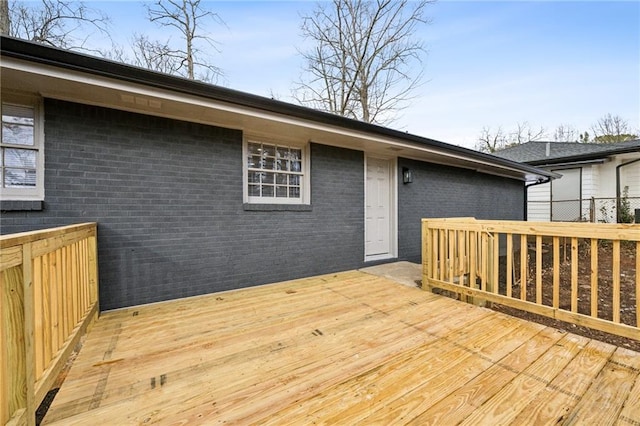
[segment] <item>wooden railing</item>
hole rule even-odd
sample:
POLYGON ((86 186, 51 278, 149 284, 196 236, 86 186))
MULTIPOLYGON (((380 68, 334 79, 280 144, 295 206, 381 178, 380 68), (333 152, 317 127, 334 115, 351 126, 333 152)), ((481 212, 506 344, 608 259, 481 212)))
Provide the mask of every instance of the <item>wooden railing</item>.
POLYGON ((98 309, 97 241, 95 222, 39 231, 0 236, 0 425, 34 424, 36 410, 64 365, 83 333, 96 316, 98 309))
POLYGON ((487 301, 634 339, 640 340, 640 225, 576 223, 556 223, 476 220, 472 218, 453 218, 449 219, 423 219, 423 289, 439 288, 451 292, 468 301, 487 301))

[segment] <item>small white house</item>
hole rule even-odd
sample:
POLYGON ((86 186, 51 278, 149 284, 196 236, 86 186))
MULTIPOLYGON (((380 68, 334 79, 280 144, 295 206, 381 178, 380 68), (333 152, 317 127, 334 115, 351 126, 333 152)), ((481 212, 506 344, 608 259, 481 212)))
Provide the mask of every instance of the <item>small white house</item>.
POLYGON ((640 209, 640 139, 611 144, 598 144, 570 142, 529 142, 496 152, 496 156, 531 165, 559 174, 563 176, 550 182, 530 185, 527 192, 527 217, 529 221, 585 221, 614 223, 634 221, 636 209, 640 209))

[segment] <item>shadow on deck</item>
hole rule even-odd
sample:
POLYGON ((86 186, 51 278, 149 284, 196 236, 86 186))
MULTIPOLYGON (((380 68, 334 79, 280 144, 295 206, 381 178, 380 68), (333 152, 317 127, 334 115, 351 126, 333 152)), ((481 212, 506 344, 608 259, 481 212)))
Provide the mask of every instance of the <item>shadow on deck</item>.
POLYGON ((225 422, 239 424, 487 424, 640 424, 640 354, 395 283, 387 278, 352 271, 105 313, 92 328, 66 380, 44 420, 44 424, 216 424, 225 422))

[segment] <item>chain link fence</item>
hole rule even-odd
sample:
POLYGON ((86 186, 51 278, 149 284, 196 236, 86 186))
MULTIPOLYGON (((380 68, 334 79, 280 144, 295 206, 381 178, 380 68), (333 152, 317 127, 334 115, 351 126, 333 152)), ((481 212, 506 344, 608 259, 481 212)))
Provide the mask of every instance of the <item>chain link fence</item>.
POLYGON ((582 222, 605 223, 640 223, 640 197, 623 197, 619 199, 615 198, 595 198, 579 200, 568 200, 548 202, 530 202, 538 207, 546 207, 550 205, 550 221, 582 222))

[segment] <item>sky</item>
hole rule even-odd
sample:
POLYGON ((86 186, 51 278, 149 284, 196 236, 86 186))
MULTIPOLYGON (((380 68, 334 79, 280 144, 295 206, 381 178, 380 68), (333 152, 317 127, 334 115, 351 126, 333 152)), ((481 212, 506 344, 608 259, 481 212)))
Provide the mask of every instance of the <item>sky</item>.
MULTIPOLYGON (((419 29, 416 37, 423 41, 428 53, 421 67, 424 77, 411 104, 388 127, 473 149, 483 128, 513 131, 519 123, 527 122, 534 128, 545 127, 549 141, 559 124, 573 126, 578 132, 587 131, 605 114, 618 115, 628 122, 633 131, 640 133, 640 1, 473 1, 439 0, 426 9, 432 23, 419 29)), ((300 30, 301 16, 310 13, 316 4, 312 1, 204 1, 205 7, 217 13, 227 25, 208 28, 220 49, 210 56, 225 74, 221 86, 295 103, 290 92, 301 73, 302 59, 298 51, 306 46, 300 30)), ((88 1, 87 4, 108 14, 114 41, 126 47, 134 31, 165 40, 170 34, 147 21, 142 3, 131 1, 88 1)))

